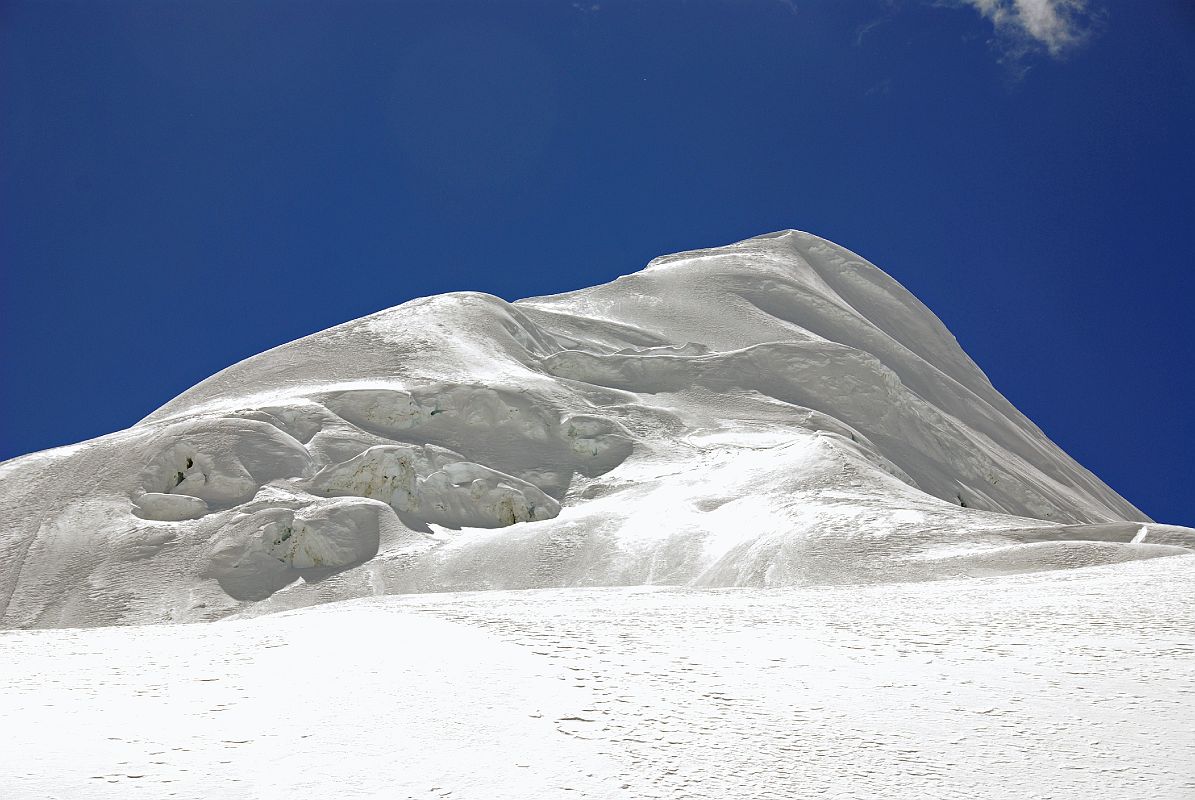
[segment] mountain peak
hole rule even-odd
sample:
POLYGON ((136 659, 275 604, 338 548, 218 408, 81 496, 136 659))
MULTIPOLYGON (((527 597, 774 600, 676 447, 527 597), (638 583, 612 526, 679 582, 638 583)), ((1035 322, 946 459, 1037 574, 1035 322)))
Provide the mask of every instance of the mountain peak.
POLYGON ((253 605, 287 607, 373 593, 605 584, 784 585, 931 579, 961 574, 1029 571, 1190 552, 1195 532, 1155 524, 1060 450, 996 391, 939 320, 896 281, 859 256, 812 234, 789 230, 655 259, 645 269, 599 286, 511 303, 476 292, 422 298, 261 353, 209 378, 126 431, 6 463, 0 493, 0 600, 6 625, 68 625, 214 619, 253 605))

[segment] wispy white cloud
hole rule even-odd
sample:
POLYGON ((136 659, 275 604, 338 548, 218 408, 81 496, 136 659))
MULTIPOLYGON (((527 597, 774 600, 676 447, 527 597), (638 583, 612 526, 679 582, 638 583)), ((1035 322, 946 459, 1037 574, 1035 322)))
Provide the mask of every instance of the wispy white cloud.
POLYGON ((997 31, 1011 46, 1014 51, 1043 48, 1055 57, 1061 56, 1089 36, 1094 15, 1090 0, 954 0, 954 4, 971 6, 992 23, 997 31))
POLYGON ((856 30, 855 46, 862 46, 865 37, 878 27, 887 21, 887 17, 878 17, 859 26, 856 30))

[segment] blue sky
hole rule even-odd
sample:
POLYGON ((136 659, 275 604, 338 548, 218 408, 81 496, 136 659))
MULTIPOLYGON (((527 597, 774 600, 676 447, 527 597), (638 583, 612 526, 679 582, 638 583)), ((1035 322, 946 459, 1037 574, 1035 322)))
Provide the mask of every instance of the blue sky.
POLYGON ((0 459, 121 429, 213 372, 266 348, 420 295, 470 288, 512 299, 591 285, 634 270, 659 253, 720 244, 788 226, 812 231, 853 249, 894 275, 939 314, 1000 390, 1077 459, 1157 520, 1195 525, 1193 299, 1195 254, 1195 7, 1185 0, 759 1, 326 3, 238 2, 0 2, 0 459))

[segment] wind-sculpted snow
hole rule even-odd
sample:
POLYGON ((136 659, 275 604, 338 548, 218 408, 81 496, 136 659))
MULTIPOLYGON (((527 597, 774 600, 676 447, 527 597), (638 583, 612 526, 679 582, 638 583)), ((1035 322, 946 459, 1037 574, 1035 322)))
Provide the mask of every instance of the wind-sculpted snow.
POLYGON ((772 586, 913 581, 1059 569, 1191 553, 1195 531, 1154 523, 1061 451, 997 392, 936 317, 892 279, 851 252, 808 234, 788 230, 723 247, 668 256, 604 286, 511 303, 484 294, 458 293, 418 299, 260 354, 207 379, 128 430, 0 465, 0 611, 8 628, 219 619, 256 603, 264 611, 381 593, 610 585, 772 586))

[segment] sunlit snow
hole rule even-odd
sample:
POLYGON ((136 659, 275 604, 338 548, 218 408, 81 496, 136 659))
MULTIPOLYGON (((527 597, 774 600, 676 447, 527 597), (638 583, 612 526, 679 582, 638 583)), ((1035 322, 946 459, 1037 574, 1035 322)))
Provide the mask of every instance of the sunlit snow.
POLYGON ((1195 794, 1195 719, 1192 572, 1195 530, 1154 523, 1059 449, 996 391, 937 318, 891 278, 853 253, 810 234, 787 230, 723 247, 670 255, 607 285, 513 303, 471 292, 418 299, 266 352, 216 374, 126 431, 0 464, 0 622, 13 630, 0 635, 0 717, 13 740, 0 749, 0 781, 11 796, 344 797, 1188 797, 1195 794))

